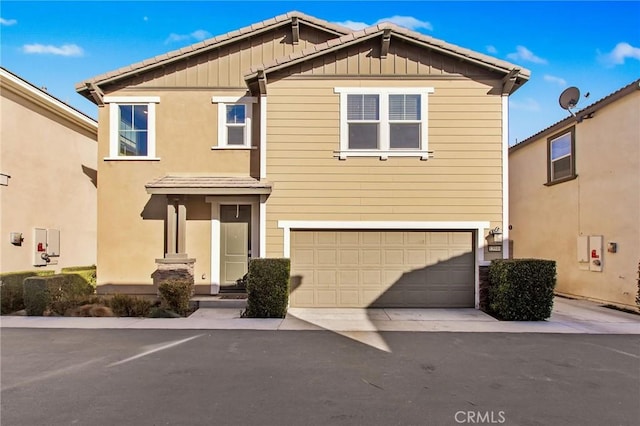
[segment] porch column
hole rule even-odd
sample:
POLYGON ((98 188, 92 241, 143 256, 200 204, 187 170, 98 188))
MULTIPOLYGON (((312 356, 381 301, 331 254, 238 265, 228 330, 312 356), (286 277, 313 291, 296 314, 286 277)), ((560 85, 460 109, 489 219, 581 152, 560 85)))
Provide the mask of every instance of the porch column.
POLYGON ((177 243, 176 239, 177 235, 177 211, 174 199, 167 195, 167 206, 166 229, 166 250, 165 256, 166 258, 171 257, 176 255, 177 243))
POLYGON ((186 250, 186 207, 184 198, 178 202, 177 209, 177 254, 187 257, 186 250))
POLYGON ((165 258, 187 257, 186 250, 186 207, 184 197, 171 196, 167 196, 166 240, 167 250, 165 258))

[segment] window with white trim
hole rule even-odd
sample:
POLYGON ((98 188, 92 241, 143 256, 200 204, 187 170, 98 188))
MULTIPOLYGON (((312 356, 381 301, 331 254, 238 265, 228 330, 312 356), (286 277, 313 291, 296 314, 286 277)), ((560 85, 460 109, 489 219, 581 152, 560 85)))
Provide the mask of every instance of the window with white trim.
POLYGON ((575 127, 572 127, 561 133, 551 136, 548 140, 548 164, 547 185, 558 183, 576 178, 575 167, 575 127))
POLYGON ((212 103, 218 103, 218 148, 250 148, 252 137, 252 126, 251 128, 253 104, 257 102, 256 97, 212 97, 212 103))
POLYGON ((340 149, 336 154, 342 159, 352 156, 379 156, 382 160, 392 156, 417 156, 423 159, 429 158, 428 143, 428 95, 435 91, 430 86, 420 88, 335 88, 334 91, 340 95, 340 149))
POLYGON ((104 102, 109 104, 110 118, 110 140, 109 159, 156 159, 155 123, 155 105, 160 102, 160 97, 148 97, 104 96, 104 102))

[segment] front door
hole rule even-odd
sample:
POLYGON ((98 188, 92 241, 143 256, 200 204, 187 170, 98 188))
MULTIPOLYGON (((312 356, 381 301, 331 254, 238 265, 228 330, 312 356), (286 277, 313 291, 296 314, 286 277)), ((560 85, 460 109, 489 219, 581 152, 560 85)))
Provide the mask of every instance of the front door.
POLYGON ((220 252, 221 256, 220 263, 220 283, 221 289, 230 289, 237 286, 237 281, 247 273, 248 267, 248 261, 251 251, 251 231, 250 227, 251 217, 251 205, 221 205, 220 208, 220 252))

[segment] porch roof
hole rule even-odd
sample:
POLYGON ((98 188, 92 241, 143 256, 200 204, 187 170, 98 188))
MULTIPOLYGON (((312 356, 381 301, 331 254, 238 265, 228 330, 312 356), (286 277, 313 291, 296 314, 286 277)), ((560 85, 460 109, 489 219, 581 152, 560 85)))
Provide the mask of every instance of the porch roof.
POLYGON ((269 182, 249 177, 229 177, 207 176, 174 176, 168 175, 156 179, 146 184, 145 188, 148 194, 157 194, 188 195, 192 194, 207 195, 244 195, 267 194, 271 193, 272 187, 269 182))

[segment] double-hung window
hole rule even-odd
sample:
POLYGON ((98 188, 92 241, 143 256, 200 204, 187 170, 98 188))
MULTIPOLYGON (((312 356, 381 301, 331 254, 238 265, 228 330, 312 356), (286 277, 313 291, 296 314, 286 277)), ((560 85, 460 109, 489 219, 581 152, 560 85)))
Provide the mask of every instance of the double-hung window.
POLYGON ((427 115, 428 95, 434 92, 433 88, 425 87, 421 88, 335 88, 334 91, 340 95, 340 148, 337 155, 341 160, 351 156, 377 156, 383 159, 393 156, 416 156, 426 160, 429 156, 428 147, 428 119, 427 115))
POLYGON ((375 94, 348 94, 347 99, 348 146, 349 149, 379 149, 380 126, 379 95, 375 94))
POLYGON ((159 97, 136 97, 104 96, 104 102, 109 104, 110 122, 110 140, 109 159, 134 160, 141 160, 156 159, 155 140, 155 106, 160 101, 159 97))
POLYGON ((257 102, 257 98, 253 97, 213 97, 212 102, 218 104, 218 144, 216 148, 251 148, 251 128, 253 104, 257 102))
POLYGON ((576 177, 575 170, 575 127, 572 127, 567 130, 553 136, 548 139, 548 163, 547 184, 559 183, 576 177))

